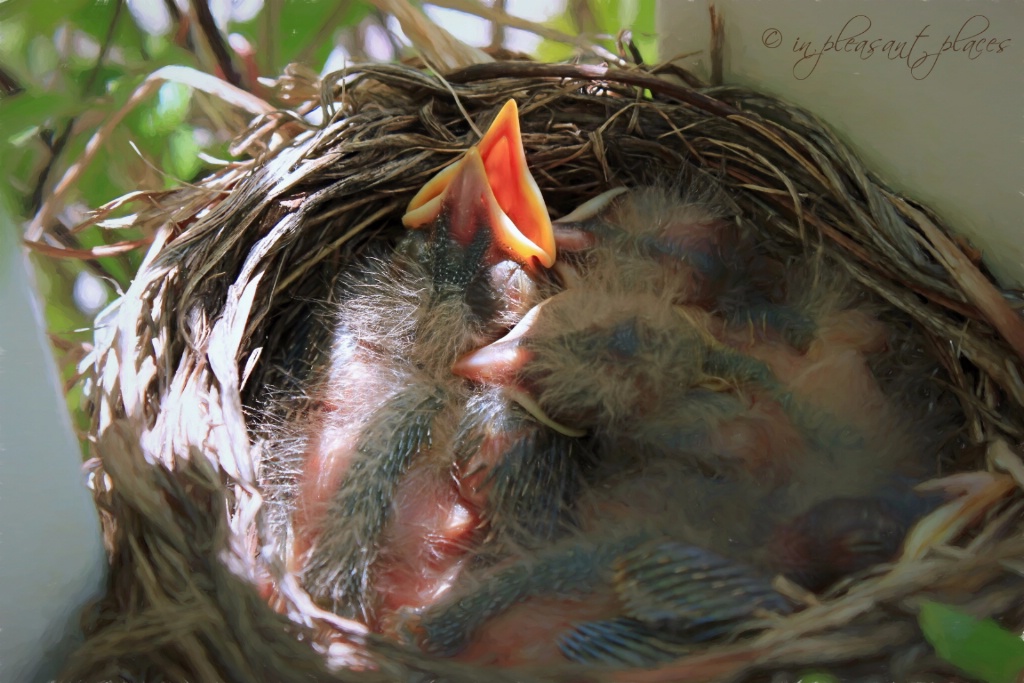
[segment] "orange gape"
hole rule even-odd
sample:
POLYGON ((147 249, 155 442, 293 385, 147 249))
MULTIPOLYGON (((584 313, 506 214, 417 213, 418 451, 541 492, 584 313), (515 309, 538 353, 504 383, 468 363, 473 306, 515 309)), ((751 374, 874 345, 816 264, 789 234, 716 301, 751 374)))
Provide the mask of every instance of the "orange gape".
POLYGON ((535 181, 526 168, 515 103, 508 102, 478 145, 427 183, 411 202, 403 221, 414 228, 391 255, 366 262, 367 273, 353 276, 342 295, 334 356, 316 394, 320 407, 308 418, 305 454, 298 480, 292 522, 294 536, 287 563, 319 603, 383 629, 398 609, 419 609, 437 599, 451 583, 480 525, 481 509, 464 498, 455 477, 454 442, 468 388, 450 370, 459 355, 503 332, 499 321, 530 302, 528 275, 555 261, 552 226, 535 181))
MULTIPOLYGON (((816 591, 851 572, 891 558, 908 526, 929 507, 909 487, 927 472, 940 430, 919 427, 877 380, 872 368, 890 357, 893 333, 842 290, 848 283, 836 277, 824 288, 807 290, 808 275, 759 252, 755 237, 707 191, 697 201, 665 187, 609 191, 552 224, 537 184, 527 168, 515 102, 508 102, 475 148, 428 181, 411 202, 402 222, 412 229, 393 250, 371 257, 341 290, 334 357, 316 393, 323 408, 307 424, 307 448, 294 500, 293 543, 288 565, 319 604, 434 655, 492 666, 577 664, 654 667, 715 639, 732 637, 754 616, 791 609, 770 581, 778 571, 816 591)), ((886 384, 912 389, 924 381, 909 373, 886 384)))
MULTIPOLYGON (((409 203, 403 224, 411 228, 420 228, 438 220, 446 195, 459 177, 480 179, 480 195, 463 193, 459 200, 448 202, 449 210, 460 210, 469 198, 484 202, 495 241, 509 258, 528 266, 534 258, 544 267, 551 267, 555 260, 555 243, 551 222, 541 193, 527 166, 520 130, 517 104, 510 99, 501 110, 480 142, 468 152, 464 158, 445 168, 424 185, 409 203)), ((454 238, 463 241, 469 235, 455 231, 454 238)))

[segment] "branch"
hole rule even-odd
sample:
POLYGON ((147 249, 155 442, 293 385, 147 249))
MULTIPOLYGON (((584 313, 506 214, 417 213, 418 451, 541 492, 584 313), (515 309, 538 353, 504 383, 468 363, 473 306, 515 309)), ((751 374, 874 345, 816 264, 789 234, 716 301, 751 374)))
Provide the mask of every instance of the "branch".
POLYGON ((203 34, 216 59, 225 80, 236 87, 242 87, 242 80, 232 62, 230 49, 215 22, 207 0, 193 0, 193 5, 198 23, 203 34))
MULTIPOLYGON (((60 155, 64 149, 70 137, 77 117, 71 117, 58 137, 51 143, 47 145, 50 149, 50 157, 46 164, 39 174, 32 193, 31 206, 32 213, 36 213, 42 205, 42 199, 48 179, 60 155)), ((118 0, 98 56, 83 88, 82 92, 83 96, 89 95, 95 84, 103 64, 108 54, 113 41, 114 32, 121 16, 124 5, 124 0, 118 0)))
POLYGON ((2 67, 0 67, 0 94, 4 97, 16 95, 23 92, 24 88, 16 78, 2 67))

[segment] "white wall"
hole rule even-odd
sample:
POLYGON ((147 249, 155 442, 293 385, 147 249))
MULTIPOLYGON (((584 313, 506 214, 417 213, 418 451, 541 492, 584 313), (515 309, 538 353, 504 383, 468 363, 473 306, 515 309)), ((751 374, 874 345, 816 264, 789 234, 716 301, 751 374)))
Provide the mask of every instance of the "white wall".
MULTIPOLYGON (((831 124, 890 185, 933 208, 983 251, 986 262, 1008 286, 1024 284, 1024 25, 1023 0, 842 0, 715 0, 725 23, 724 82, 754 86, 812 111, 831 124), (804 59, 800 48, 808 42, 807 55, 821 50, 828 39, 862 34, 852 43, 839 43, 850 52, 827 51, 817 59, 804 59), (853 51, 864 40, 876 41, 874 54, 853 51), (984 40, 982 51, 969 52, 973 34, 984 40), (894 43, 892 59, 883 50, 891 39, 894 43), (902 59, 897 43, 904 42, 902 59)), ((706 0, 661 0, 659 7, 663 57, 708 48, 709 25, 706 0)), ((706 71, 707 55, 687 61, 706 71)))
MULTIPOLYGON (((1024 148, 1024 0, 843 0, 716 0, 726 26, 725 81, 755 86, 806 107, 831 123, 890 184, 931 206, 984 250, 987 262, 1008 283, 1024 283, 1024 148), (857 52, 825 52, 811 73, 811 60, 800 61, 793 47, 807 41, 818 49, 851 18, 853 33, 864 30, 863 38, 882 40, 865 60, 857 52), (974 59, 953 49, 929 58, 973 16, 968 35, 988 24, 983 36, 997 41, 974 59), (909 61, 889 58, 881 50, 889 39, 910 43, 927 26, 909 61)), ((78 453, 63 406, 52 361, 40 327, 25 265, 14 245, 14 227, 0 223, 0 447, 0 682, 46 681, 59 666, 60 654, 72 644, 80 605, 100 590, 104 565, 96 513, 82 484, 78 453)), ((709 34, 706 0, 662 0, 660 7, 664 56, 706 48, 709 34)), ((689 62, 706 68, 706 56, 689 62)))
POLYGON ((0 681, 15 683, 50 680, 59 668, 63 656, 77 640, 80 608, 89 599, 100 593, 105 565, 97 512, 83 483, 80 456, 60 392, 52 355, 44 338, 24 258, 14 239, 16 227, 4 223, 0 214, 0 681))

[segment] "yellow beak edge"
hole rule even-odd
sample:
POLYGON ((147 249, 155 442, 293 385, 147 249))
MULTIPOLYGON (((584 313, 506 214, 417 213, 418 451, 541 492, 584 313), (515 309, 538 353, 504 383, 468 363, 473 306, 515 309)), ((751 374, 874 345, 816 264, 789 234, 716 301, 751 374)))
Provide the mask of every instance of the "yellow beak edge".
POLYGON ((490 218, 495 241, 508 257, 524 265, 531 265, 534 259, 545 268, 554 265, 556 253, 553 227, 538 185, 527 167, 520 129, 517 106, 514 100, 509 100, 499 113, 479 143, 468 151, 464 157, 445 168, 427 182, 410 202, 401 222, 408 228, 418 228, 431 223, 441 214, 442 204, 454 201, 484 201, 490 218), (477 177, 471 182, 452 183, 460 174, 481 175, 485 178, 484 191, 476 196, 450 197, 450 188, 479 188, 477 177))

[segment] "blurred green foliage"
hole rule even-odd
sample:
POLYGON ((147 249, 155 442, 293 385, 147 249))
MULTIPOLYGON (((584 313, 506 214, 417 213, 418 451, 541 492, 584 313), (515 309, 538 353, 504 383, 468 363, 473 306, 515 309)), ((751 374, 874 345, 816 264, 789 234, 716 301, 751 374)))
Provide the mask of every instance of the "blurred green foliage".
MULTIPOLYGON (((655 63, 658 57, 656 27, 656 3, 649 0, 592 0, 574 3, 570 0, 568 9, 549 22, 552 27, 571 35, 586 34, 603 38, 605 43, 615 39, 621 30, 628 29, 634 44, 646 64, 655 63)), ((543 61, 562 61, 572 57, 572 47, 549 40, 544 40, 536 51, 537 58, 543 61)))
MULTIPOLYGON (((224 74, 189 6, 170 0, 82 0, 0 0, 0 207, 0 249, 13 248, 9 226, 29 219, 68 167, 76 161, 99 125, 125 104, 146 76, 165 65, 185 65, 209 73, 224 74)), ((131 230, 67 232, 90 210, 133 190, 166 188, 201 177, 207 170, 199 154, 228 159, 228 143, 242 130, 247 119, 211 98, 179 84, 166 83, 119 125, 73 190, 44 240, 51 246, 79 250, 145 237, 131 230)), ((261 92, 246 74, 274 77, 291 61, 301 61, 319 73, 329 64, 380 58, 368 43, 372 28, 388 29, 388 19, 368 3, 355 0, 252 0, 221 3, 216 33, 226 44, 230 33, 242 38, 252 47, 251 53, 229 52, 233 67, 243 75, 241 87, 261 92)), ((46 323, 55 340, 55 351, 69 391, 67 398, 81 430, 89 420, 78 408, 81 391, 75 383, 75 364, 91 338, 90 323, 100 304, 127 288, 143 254, 138 250, 126 254, 91 258, 36 257, 39 285, 46 302, 46 323), (94 288, 92 298, 74 294, 83 279, 94 288)), ((988 683, 1011 683, 1024 665, 1024 643, 990 621, 977 621, 941 604, 927 603, 921 611, 921 627, 941 657, 988 683)), ((551 0, 545 25, 571 35, 585 34, 615 52, 620 29, 629 28, 636 48, 647 64, 657 59, 655 2, 648 0, 551 0)), ((539 60, 556 61, 573 57, 573 48, 550 40, 536 41, 534 53, 539 60)), ((803 680, 832 681, 834 677, 817 671, 803 680)), ((402 43, 393 37, 391 48, 402 49, 402 43)))
POLYGON ((1024 679, 1024 640, 1019 636, 1003 629, 992 619, 977 619, 945 604, 927 601, 922 604, 919 616, 919 624, 926 638, 939 656, 961 669, 969 675, 987 683, 1015 683, 1024 679))
MULTIPOLYGON (((147 76, 165 65, 181 65, 225 77, 225 57, 217 58, 213 43, 219 40, 241 87, 269 97, 255 77, 277 77, 287 64, 298 60, 319 73, 350 62, 401 57, 408 44, 393 35, 382 51, 381 40, 396 25, 370 3, 355 0, 0 0, 0 156, 3 160, 0 189, 4 223, 21 224, 31 218, 104 121, 120 110, 147 76), (201 9, 216 20, 204 24, 201 9)), ((39 286, 46 303, 45 316, 79 428, 88 426, 78 407, 75 367, 91 337, 91 320, 102 305, 127 288, 142 259, 142 250, 111 256, 81 258, 83 250, 146 237, 131 229, 70 231, 89 211, 131 191, 161 189, 201 178, 208 169, 201 155, 229 159, 228 143, 243 130, 249 118, 210 96, 177 83, 167 83, 128 114, 108 138, 70 193, 41 241, 51 248, 68 249, 69 257, 35 254, 39 286)), ((654 3, 646 0, 553 0, 544 4, 545 24, 573 35, 585 33, 614 51, 616 34, 624 27, 632 28, 634 40, 648 62, 654 55, 654 3)), ((539 59, 563 59, 573 55, 570 47, 539 39, 532 44, 539 59)), ((491 37, 475 30, 462 33, 487 45, 491 37)), ((449 26, 459 36, 458 25, 449 26)))

